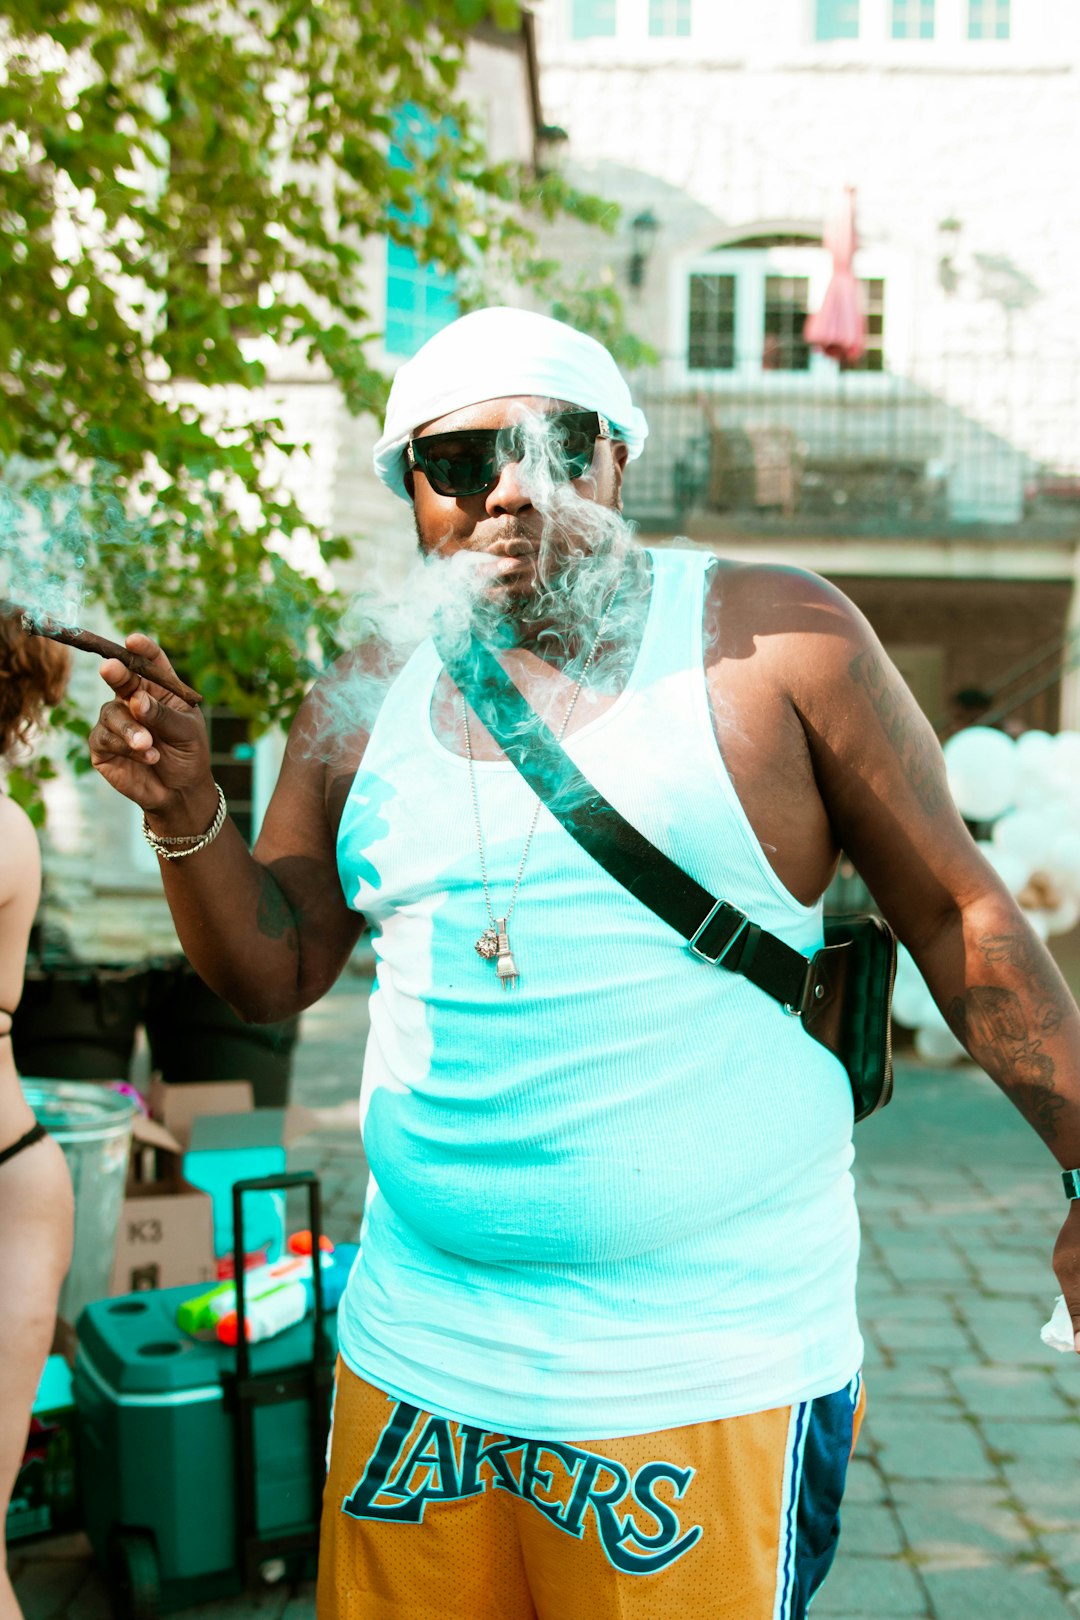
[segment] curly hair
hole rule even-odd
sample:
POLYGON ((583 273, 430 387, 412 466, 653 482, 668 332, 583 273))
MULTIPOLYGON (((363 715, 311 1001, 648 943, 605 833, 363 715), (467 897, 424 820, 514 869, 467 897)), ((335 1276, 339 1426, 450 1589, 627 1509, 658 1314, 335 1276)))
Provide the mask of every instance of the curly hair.
POLYGON ((45 710, 59 702, 67 685, 71 661, 69 649, 45 639, 29 635, 23 628, 20 613, 0 613, 0 759, 13 760, 25 748, 34 729, 41 721, 45 710))

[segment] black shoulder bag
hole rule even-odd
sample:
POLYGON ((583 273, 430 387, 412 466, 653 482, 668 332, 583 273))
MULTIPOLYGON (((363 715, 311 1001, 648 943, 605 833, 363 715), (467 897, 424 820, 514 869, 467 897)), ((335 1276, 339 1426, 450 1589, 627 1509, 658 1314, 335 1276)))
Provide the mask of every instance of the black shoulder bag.
POLYGON ((691 953, 703 963, 740 973, 774 999, 845 1066, 851 1085, 857 1122, 889 1103, 893 1087, 890 1008, 896 965, 896 938, 890 926, 874 914, 825 917, 825 946, 809 959, 754 923, 735 906, 712 895, 633 827, 584 777, 487 647, 473 640, 465 658, 444 659, 452 679, 526 782, 581 847, 628 891, 686 939, 691 953))

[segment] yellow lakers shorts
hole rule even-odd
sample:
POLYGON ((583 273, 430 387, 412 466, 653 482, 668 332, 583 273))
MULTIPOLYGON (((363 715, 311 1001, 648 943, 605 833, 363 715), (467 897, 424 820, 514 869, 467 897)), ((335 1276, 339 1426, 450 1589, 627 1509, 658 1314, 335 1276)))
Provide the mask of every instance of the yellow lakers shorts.
POLYGON ((861 1377, 832 1395, 768 1411, 648 1434, 605 1440, 554 1442, 498 1434, 431 1414, 367 1384, 339 1362, 330 1466, 322 1513, 317 1620, 698 1620, 801 1620, 835 1553, 845 1475, 865 1405, 861 1377))

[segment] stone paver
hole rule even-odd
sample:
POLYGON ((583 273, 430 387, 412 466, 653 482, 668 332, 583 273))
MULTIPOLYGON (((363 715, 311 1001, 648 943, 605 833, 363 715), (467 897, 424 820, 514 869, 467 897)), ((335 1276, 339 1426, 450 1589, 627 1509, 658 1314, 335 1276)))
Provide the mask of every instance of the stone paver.
POLYGON ((849 1495, 845 1495, 842 1511, 842 1542, 845 1558, 850 1554, 859 1554, 879 1558, 886 1558, 903 1554, 907 1544, 893 1507, 884 1501, 877 1502, 853 1500, 849 1495))
POLYGON ((849 1616, 862 1620, 911 1620, 929 1615, 924 1588, 917 1573, 903 1560, 895 1557, 865 1556, 858 1553, 849 1553, 837 1560, 813 1606, 813 1620, 846 1620, 849 1616))
POLYGON ((1009 1504, 1008 1492, 999 1480, 981 1483, 967 1482, 961 1491, 952 1485, 923 1482, 893 1482, 890 1507, 900 1528, 904 1544, 920 1569, 982 1567, 989 1562, 1010 1560, 1032 1548, 1031 1535, 1023 1519, 1009 1504))
POLYGON ((958 1304, 959 1313, 986 1360, 1009 1364, 1022 1363, 1045 1366, 1048 1357, 1056 1353, 1041 1345, 1039 1333, 1051 1310, 1056 1287, 1050 1283, 1043 1306, 1032 1301, 997 1299, 969 1295, 958 1304))
POLYGON ((905 1357, 896 1366, 879 1368, 867 1375, 867 1391, 873 1410, 885 1412, 896 1410, 898 1403, 909 1401, 917 1403, 917 1409, 929 1403, 955 1403, 956 1397, 947 1372, 916 1359, 905 1357))
POLYGON ((1060 1420, 1070 1416, 1071 1408, 1044 1367, 1004 1366, 996 1363, 988 1366, 960 1367, 951 1370, 951 1382, 964 1409, 975 1417, 1007 1420, 1011 1419, 1060 1420))
POLYGON ((995 1478, 996 1474, 978 1434, 961 1416, 942 1417, 936 1412, 925 1414, 920 1421, 902 1414, 888 1414, 871 1420, 871 1431, 878 1449, 878 1459, 883 1472, 892 1480, 953 1481, 983 1481, 995 1478))
POLYGON ((926 1571, 924 1577, 935 1620, 1076 1620, 1076 1611, 1052 1582, 1045 1571, 1038 1567, 1010 1568, 999 1565, 988 1565, 980 1568, 965 1568, 942 1572, 926 1571))
MULTIPOLYGON (((820 1620, 1080 1620, 1080 1359, 1058 1357, 1038 1341, 1056 1291, 1049 1257, 1064 1209, 1053 1164, 1029 1129, 985 1079, 966 1069, 942 1074, 901 1065, 893 1107, 858 1128, 855 1172, 864 1232, 858 1303, 867 1343, 868 1418, 849 1474, 838 1559, 812 1610, 820 1620)), ((355 1238, 367 1174, 357 1128, 356 1100, 366 1023, 364 983, 350 977, 305 1016, 297 1058, 296 1101, 334 1111, 333 1119, 293 1149, 291 1164, 321 1172, 326 1230, 339 1241, 355 1238)), ((108 1620, 107 1598, 82 1537, 12 1548, 12 1572, 29 1620, 108 1620)), ((314 1620, 314 1589, 309 1583, 290 1591, 282 1587, 190 1611, 194 1620, 314 1620)))

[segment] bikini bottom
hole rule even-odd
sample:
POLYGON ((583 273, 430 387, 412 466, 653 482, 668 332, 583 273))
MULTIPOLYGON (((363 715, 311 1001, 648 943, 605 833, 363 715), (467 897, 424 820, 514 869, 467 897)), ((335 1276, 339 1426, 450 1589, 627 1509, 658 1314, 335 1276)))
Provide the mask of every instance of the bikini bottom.
POLYGON ((47 1134, 45 1127, 39 1122, 12 1144, 0 1151, 0 1165, 2 1165, 25 1149, 44 1138, 47 1134))

